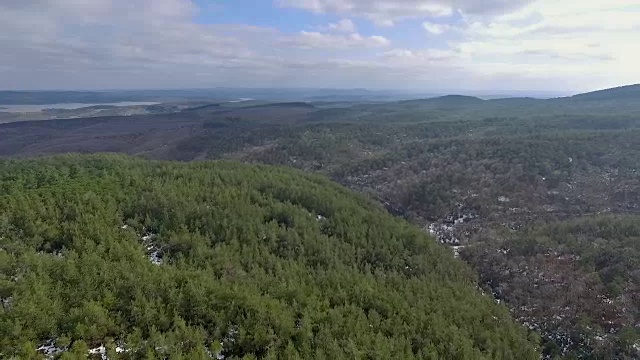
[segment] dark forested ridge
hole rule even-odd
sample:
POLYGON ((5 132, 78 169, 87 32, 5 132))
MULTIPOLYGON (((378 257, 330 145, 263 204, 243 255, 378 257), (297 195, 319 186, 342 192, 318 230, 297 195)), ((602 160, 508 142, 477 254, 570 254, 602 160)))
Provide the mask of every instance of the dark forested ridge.
POLYGON ((155 162, 114 155, 87 156, 69 155, 35 160, 2 160, 0 169, 0 358, 34 359, 46 355, 69 359, 108 356, 112 359, 200 358, 373 359, 537 359, 535 335, 512 321, 507 309, 494 303, 493 297, 481 294, 470 269, 419 229, 387 214, 382 207, 323 178, 282 168, 244 165, 231 162, 155 162))
POLYGON ((606 89, 587 93, 583 94, 579 94, 572 97, 573 99, 588 100, 636 100, 640 95, 640 83, 635 85, 628 85, 610 89, 606 89))

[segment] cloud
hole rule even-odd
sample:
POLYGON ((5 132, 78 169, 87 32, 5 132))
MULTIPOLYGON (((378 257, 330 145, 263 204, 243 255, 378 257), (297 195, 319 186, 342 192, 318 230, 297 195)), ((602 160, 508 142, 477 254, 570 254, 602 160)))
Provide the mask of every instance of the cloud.
POLYGON ((445 17, 458 13, 481 16, 490 16, 504 14, 524 6, 533 0, 486 0, 482 1, 474 0, 278 0, 279 6, 297 8, 319 13, 332 13, 344 15, 357 16, 367 18, 382 26, 392 26, 395 22, 411 18, 422 18, 445 17))
POLYGON ((330 23, 327 27, 328 30, 331 31, 343 33, 349 33, 347 34, 355 33, 357 32, 357 28, 356 26, 351 20, 347 19, 343 19, 336 23, 330 23))
POLYGON ((613 0, 609 1, 585 0, 578 3, 549 0, 539 0, 511 13, 495 17, 489 20, 470 16, 455 29, 462 36, 460 41, 450 43, 452 49, 460 54, 458 61, 474 68, 475 72, 483 76, 496 76, 507 73, 520 76, 520 80, 549 78, 551 87, 560 82, 579 84, 590 84, 594 87, 604 87, 640 81, 640 75, 635 64, 640 63, 640 45, 634 38, 640 28, 637 21, 640 17, 640 0, 613 0))
POLYGON ((640 59, 640 43, 635 39, 640 27, 640 0, 614 0, 606 2, 595 0, 586 0, 580 3, 539 0, 511 12, 488 17, 476 14, 465 14, 459 22, 424 21, 422 25, 425 30, 447 40, 437 48, 392 49, 381 55, 384 62, 397 67, 414 68, 416 73, 433 73, 433 68, 439 68, 443 72, 435 75, 441 84, 443 76, 456 78, 456 74, 467 74, 461 85, 470 89, 484 83, 485 87, 523 89, 586 90, 640 82, 640 72, 636 69, 640 59))
POLYGON ((356 33, 346 35, 324 34, 326 33, 301 31, 298 36, 283 38, 280 42, 287 46, 292 46, 304 49, 340 49, 367 48, 384 47, 389 46, 391 42, 387 39, 381 36, 372 36, 366 37, 356 33))
POLYGON ((450 29, 450 25, 444 24, 439 24, 428 21, 424 21, 423 24, 423 28, 428 32, 435 35, 440 35, 444 33, 450 29))
POLYGON ((292 31, 249 24, 205 24, 202 20, 205 11, 225 13, 218 7, 199 7, 192 0, 0 0, 0 87, 9 89, 38 88, 121 88, 234 86, 241 87, 293 86, 440 89, 468 89, 525 90, 529 89, 584 90, 640 81, 640 44, 637 40, 640 0, 590 0, 561 2, 554 0, 479 1, 463 0, 402 1, 326 0, 304 1, 282 0, 279 4, 321 13, 338 14, 344 18, 312 31, 292 31), (397 29, 377 28, 374 34, 357 29, 353 21, 356 17, 370 19, 384 25, 396 24, 397 29), (403 36, 412 32, 422 34, 426 32, 439 36, 403 36), (413 22, 401 23, 408 18, 421 19, 413 22))
MULTIPOLYGON (((255 28, 248 26, 235 26, 221 27, 193 22, 199 10, 190 0, 138 0, 134 2, 122 0, 55 0, 49 1, 27 0, 0 2, 0 49, 0 66, 12 69, 0 72, 3 88, 67 88, 144 87, 157 85, 176 86, 180 81, 173 76, 183 75, 185 83, 204 85, 214 79, 226 79, 229 67, 249 74, 269 67, 260 62, 269 55, 255 35, 255 28), (196 79, 188 73, 198 69, 211 75, 206 79, 196 79)), ((262 28, 259 33, 265 38, 275 39, 278 31, 262 28)))
MULTIPOLYGON (((341 57, 342 53, 357 53, 361 54, 388 46, 391 42, 383 36, 365 36, 353 31, 356 26, 348 21, 336 22, 332 33, 304 32, 291 34, 272 28, 253 26, 249 24, 203 24, 196 21, 200 9, 190 0, 94 0, 90 1, 74 0, 0 0, 0 82, 0 87, 8 89, 43 88, 135 88, 158 87, 269 86, 312 86, 333 79, 333 86, 349 86, 338 77, 327 75, 347 71, 345 64, 353 60, 341 57), (297 69, 310 73, 310 68, 316 69, 324 79, 301 77, 297 69)), ((352 63, 349 69, 359 66, 352 63)))
POLYGON ((446 50, 432 49, 419 51, 406 49, 394 49, 382 53, 384 58, 399 61, 408 61, 416 64, 428 62, 443 61, 453 60, 456 56, 454 52, 446 50))
POLYGON ((546 54, 553 58, 571 58, 599 59, 605 61, 631 56, 637 58, 640 54, 640 46, 637 41, 633 41, 634 30, 639 28, 638 20, 640 16, 640 0, 603 2, 591 0, 582 1, 579 7, 566 5, 566 3, 547 0, 541 0, 512 14, 497 18, 490 22, 473 21, 462 30, 467 39, 457 46, 463 52, 473 55, 494 54, 492 55, 546 54), (603 21, 603 19, 613 19, 613 21, 603 21))

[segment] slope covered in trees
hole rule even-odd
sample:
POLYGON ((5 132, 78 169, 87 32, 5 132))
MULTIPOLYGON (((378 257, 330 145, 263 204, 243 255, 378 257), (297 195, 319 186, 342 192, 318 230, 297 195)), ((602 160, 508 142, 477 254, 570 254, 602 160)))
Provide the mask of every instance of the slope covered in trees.
POLYGON ((640 334, 637 323, 640 316, 640 216, 621 216, 602 215, 561 222, 531 226, 519 232, 509 232, 500 234, 501 241, 479 243, 462 251, 463 258, 476 266, 482 280, 495 295, 513 306, 515 314, 520 320, 553 340, 545 343, 545 351, 549 356, 560 355, 589 359, 630 359, 638 357, 640 334))
POLYGON ((581 94, 576 95, 572 97, 572 99, 587 100, 636 100, 640 95, 640 84, 633 84, 635 85, 630 85, 607 89, 581 94))
POLYGON ((449 359, 536 359, 535 336, 511 321, 508 311, 478 291, 473 273, 448 250, 414 227, 387 214, 383 208, 323 178, 286 169, 221 162, 172 163, 147 161, 119 156, 68 156, 45 159, 0 161, 0 357, 38 358, 46 353, 66 359, 83 358, 89 350, 99 359, 102 350, 112 358, 226 358, 349 359, 402 358, 449 359))

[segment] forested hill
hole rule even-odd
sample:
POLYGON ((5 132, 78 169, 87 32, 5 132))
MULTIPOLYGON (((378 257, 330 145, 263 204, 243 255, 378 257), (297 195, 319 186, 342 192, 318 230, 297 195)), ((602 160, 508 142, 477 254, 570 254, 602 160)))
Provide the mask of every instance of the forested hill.
POLYGON ((640 96, 640 84, 636 84, 634 85, 630 85, 607 89, 576 95, 570 98, 580 100, 637 100, 640 96))
POLYGON ((264 359, 536 359, 535 338, 511 320, 508 311, 477 290, 472 272, 446 249, 413 226, 391 216, 375 204, 323 178, 281 168, 222 162, 175 163, 146 161, 122 156, 66 156, 33 160, 0 160, 0 358, 85 358, 87 353, 96 358, 145 359, 257 358, 264 359))

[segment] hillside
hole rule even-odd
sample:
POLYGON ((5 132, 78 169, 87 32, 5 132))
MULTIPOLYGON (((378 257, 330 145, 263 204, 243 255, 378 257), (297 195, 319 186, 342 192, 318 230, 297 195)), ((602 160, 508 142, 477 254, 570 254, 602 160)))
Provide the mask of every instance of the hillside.
POLYGON ((570 99, 579 100, 638 100, 640 97, 640 84, 636 84, 634 85, 630 85, 607 89, 586 93, 575 95, 570 99))
POLYGON ((560 356, 568 353, 581 354, 581 358, 606 359, 622 359, 639 358, 637 342, 640 338, 636 330, 637 320, 640 316, 640 261, 640 216, 621 216, 601 215, 529 227, 518 233, 502 234, 506 240, 485 246, 472 247, 463 254, 465 259, 476 264, 483 282, 490 283, 496 296, 513 305, 519 320, 547 337, 556 340, 545 345, 545 352, 552 356, 560 356), (588 350, 584 348, 585 337, 593 339, 588 350))
POLYGON ((508 311, 478 291, 471 270, 418 229, 390 216, 381 207, 321 177, 275 167, 241 165, 233 162, 154 162, 113 155, 89 156, 70 155, 36 160, 2 160, 0 164, 0 357, 34 358, 37 352, 51 356, 65 351, 64 359, 104 353, 112 358, 131 359, 163 357, 197 359, 216 358, 356 359, 360 358, 537 359, 532 335, 511 321, 508 311))
POLYGON ((410 100, 399 102, 399 104, 406 106, 417 106, 447 109, 453 109, 462 107, 477 106, 485 102, 481 99, 476 97, 459 95, 447 95, 444 96, 426 99, 410 100))

